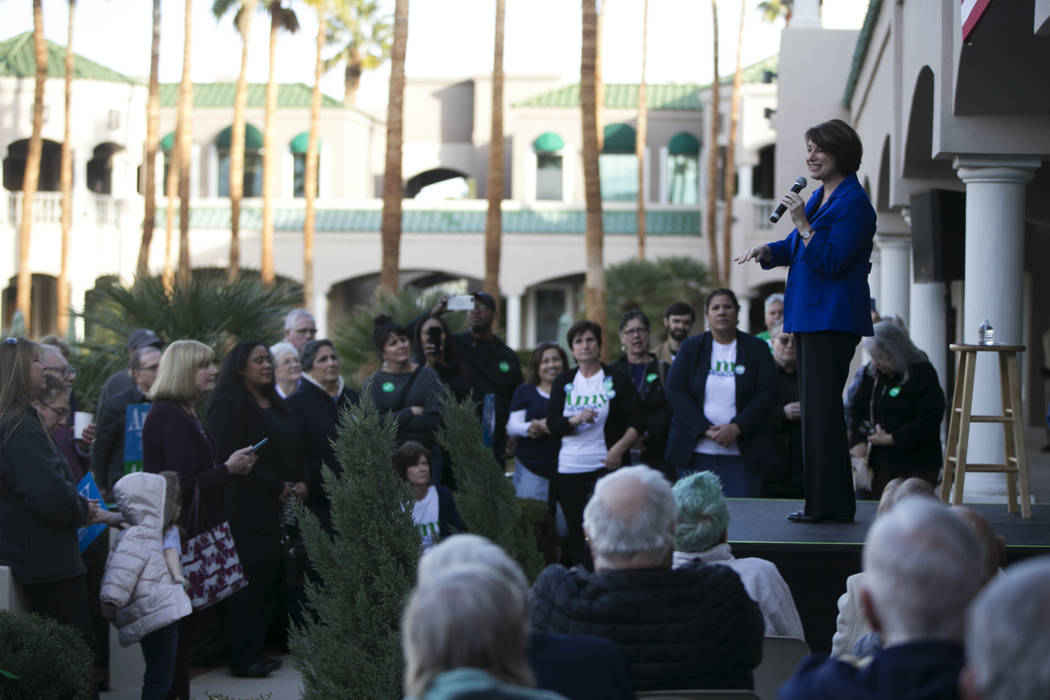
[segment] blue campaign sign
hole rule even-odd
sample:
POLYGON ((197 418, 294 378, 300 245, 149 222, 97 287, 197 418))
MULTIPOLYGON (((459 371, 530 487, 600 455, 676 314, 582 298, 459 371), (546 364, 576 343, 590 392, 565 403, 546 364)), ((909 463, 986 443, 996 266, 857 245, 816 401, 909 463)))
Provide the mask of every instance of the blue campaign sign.
MULTIPOLYGON (((105 529, 107 525, 101 523, 97 523, 84 527, 77 528, 77 532, 80 552, 84 552, 105 529)), ((102 501, 100 492, 95 481, 92 473, 88 472, 79 483, 77 487, 79 495, 87 499, 93 499, 99 501, 100 507, 105 509, 105 505, 102 501)))
POLYGON ((150 408, 151 404, 147 403, 131 404, 126 405, 124 453, 125 474, 141 471, 143 459, 142 436, 142 427, 150 408))

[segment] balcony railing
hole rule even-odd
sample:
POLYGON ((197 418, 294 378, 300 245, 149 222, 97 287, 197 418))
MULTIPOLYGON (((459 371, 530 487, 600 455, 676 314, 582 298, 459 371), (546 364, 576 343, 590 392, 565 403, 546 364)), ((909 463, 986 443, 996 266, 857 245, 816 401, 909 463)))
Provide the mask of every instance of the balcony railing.
MULTIPOLYGON (((87 211, 82 210, 84 200, 74 196, 74 208, 72 218, 73 223, 84 221, 84 217, 93 217, 96 227, 119 227, 128 204, 125 199, 104 195, 87 194, 87 211)), ((37 192, 33 201, 33 220, 35 224, 61 224, 62 196, 60 192, 37 192)), ((22 211, 23 192, 8 193, 7 222, 13 227, 20 227, 22 211)))
MULTIPOLYGON (((33 222, 38 223, 59 223, 61 219, 61 192, 37 192, 33 200, 33 222)), ((8 215, 7 220, 15 227, 19 226, 21 222, 23 196, 21 192, 14 192, 8 194, 8 215)))

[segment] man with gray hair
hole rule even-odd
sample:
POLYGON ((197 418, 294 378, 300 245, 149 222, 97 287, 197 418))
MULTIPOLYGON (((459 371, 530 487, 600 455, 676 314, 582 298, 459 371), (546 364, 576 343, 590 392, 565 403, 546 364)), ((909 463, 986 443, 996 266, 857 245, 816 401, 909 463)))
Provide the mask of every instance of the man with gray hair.
POLYGON ((670 485, 660 473, 643 465, 618 469, 598 482, 584 513, 584 527, 593 555, 595 571, 551 565, 539 576, 531 591, 530 616, 534 629, 547 632, 595 634, 617 642, 629 661, 629 674, 635 691, 683 689, 753 688, 752 669, 760 662, 764 623, 759 609, 748 595, 736 573, 727 567, 697 563, 671 570, 675 531, 675 504, 670 485))
MULTIPOLYGON (((582 700, 598 697, 614 700, 633 700, 634 693, 627 675, 626 664, 622 651, 611 641, 586 635, 563 635, 532 631, 528 639, 528 660, 536 681, 536 687, 556 692, 572 700, 582 700)), ((485 566, 504 577, 508 586, 528 595, 528 584, 520 565, 506 554, 498 545, 479 535, 465 533, 451 537, 428 549, 420 560, 417 576, 417 586, 422 587, 443 574, 461 566, 485 566)))
POLYGON ((773 347, 773 329, 777 326, 783 324, 784 306, 784 294, 780 293, 775 293, 768 295, 764 301, 764 323, 766 330, 757 334, 756 337, 766 341, 772 351, 773 347))
POLYGON ((297 308, 292 310, 286 315, 284 323, 284 340, 290 343, 301 353, 303 346, 308 342, 315 339, 317 332, 315 317, 307 309, 297 308))
POLYGON ((829 659, 822 655, 813 655, 802 662, 795 674, 780 690, 779 700, 834 698, 908 698, 912 700, 958 698, 958 677, 964 663, 963 637, 967 608, 982 586, 985 560, 984 548, 972 527, 937 501, 913 497, 905 499, 875 521, 868 534, 863 553, 864 579, 860 593, 860 605, 873 630, 879 633, 884 646, 864 665, 856 665, 845 659, 829 659))
POLYGON ((1050 556, 1041 556, 1011 566, 984 589, 971 606, 967 622, 966 645, 968 663, 960 678, 960 694, 967 700, 1044 700, 1050 697, 1050 604, 1050 556))

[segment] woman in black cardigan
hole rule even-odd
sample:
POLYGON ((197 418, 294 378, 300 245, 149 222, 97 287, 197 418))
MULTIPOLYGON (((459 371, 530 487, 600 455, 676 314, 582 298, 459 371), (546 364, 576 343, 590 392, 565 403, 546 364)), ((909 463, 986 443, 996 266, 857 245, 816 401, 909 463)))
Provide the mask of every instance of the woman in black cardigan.
POLYGON ((706 311, 709 330, 683 342, 668 375, 666 391, 673 412, 666 454, 668 463, 676 469, 679 478, 702 469, 719 474, 726 497, 760 497, 763 470, 776 464, 777 454, 770 419, 777 391, 776 369, 769 347, 764 341, 737 329, 739 304, 732 290, 718 288, 707 298, 706 311))
POLYGON ((557 497, 565 515, 569 532, 570 553, 573 562, 591 568, 591 556, 585 545, 582 523, 583 510, 601 476, 620 467, 629 449, 645 431, 645 416, 636 390, 629 377, 601 363, 601 328, 595 322, 584 320, 574 324, 567 333, 567 340, 578 367, 561 373, 553 382, 548 409, 547 425, 551 435, 563 438, 558 454, 557 497))
MULTIPOLYGON (((256 444, 265 438, 267 442, 256 451, 258 460, 250 475, 226 486, 226 510, 242 566, 250 585, 230 597, 228 608, 230 649, 229 664, 234 675, 252 677, 267 674, 275 668, 275 661, 263 657, 262 650, 277 599, 284 591, 284 569, 281 552, 281 524, 283 507, 291 497, 305 502, 308 491, 305 481, 303 441, 296 419, 276 391, 273 360, 266 346, 256 341, 243 341, 235 346, 226 357, 208 410, 208 427, 220 451, 238 444, 256 444)), ((297 598, 293 593, 288 596, 290 602, 297 598)), ((298 612, 290 605, 290 614, 298 612)))
POLYGON ((858 457, 867 454, 869 467, 872 471, 872 491, 862 496, 878 499, 888 481, 898 477, 920 477, 935 486, 942 460, 940 426, 945 410, 945 398, 935 370, 924 353, 912 343, 906 330, 891 321, 882 321, 874 326, 874 336, 863 340, 863 344, 871 358, 847 407, 849 417, 851 454, 858 457))
MULTIPOLYGON (((214 365, 214 352, 210 347, 194 340, 178 340, 169 345, 161 356, 156 379, 149 393, 152 404, 143 425, 143 466, 145 471, 155 473, 170 470, 180 474, 182 507, 178 522, 185 539, 192 538, 223 520, 223 488, 235 477, 239 478, 251 472, 256 460, 249 442, 238 445, 238 449, 217 454, 230 454, 224 463, 217 463, 215 445, 198 416, 195 405, 215 388, 217 371, 214 365), (195 491, 199 494, 199 518, 195 518, 191 506, 195 491)), ((189 650, 193 628, 203 622, 198 612, 179 621, 179 637, 175 674, 168 698, 189 698, 189 650)))

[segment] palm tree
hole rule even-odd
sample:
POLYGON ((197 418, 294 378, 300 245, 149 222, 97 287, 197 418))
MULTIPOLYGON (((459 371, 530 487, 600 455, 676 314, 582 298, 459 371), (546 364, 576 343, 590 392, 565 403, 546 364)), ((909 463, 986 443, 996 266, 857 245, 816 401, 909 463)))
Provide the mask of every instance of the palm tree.
POLYGON ((647 87, 646 80, 648 0, 643 0, 641 75, 638 91, 636 156, 638 172, 637 213, 637 239, 638 247, 637 256, 638 260, 644 260, 646 255, 646 210, 644 160, 647 137, 647 87))
MULTIPOLYGON (((175 203, 177 198, 179 177, 179 162, 172 152, 165 183, 166 205, 166 215, 165 220, 166 230, 164 268, 162 276, 164 288, 170 297, 174 293, 174 256, 173 247, 175 212, 175 203)), ((178 103, 182 103, 182 88, 180 84, 178 103)), ((176 142, 177 142, 180 127, 177 120, 176 131, 176 142)))
POLYGON ((76 0, 68 0, 68 21, 65 60, 64 104, 64 133, 61 154, 60 176, 61 180, 61 245, 60 270, 57 283, 56 328, 60 334, 68 325, 68 309, 70 298, 70 289, 68 272, 70 245, 70 232, 72 217, 72 165, 71 142, 71 109, 72 79, 74 64, 74 56, 72 48, 74 20, 76 0))
POLYGON ((585 303, 587 317, 603 328, 606 324, 606 289, 603 260, 603 230, 601 196, 601 187, 598 165, 599 145, 598 147, 596 54, 597 48, 598 20, 594 0, 582 0, 582 33, 580 99, 582 132, 582 147, 586 210, 585 246, 586 250, 585 303))
POLYGON ((603 55, 603 34, 607 8, 610 0, 596 0, 598 6, 595 36, 595 83, 596 87, 595 108, 595 120, 597 132, 597 148, 599 155, 604 147, 603 113, 605 100, 605 88, 602 69, 603 55))
POLYGON ((742 77, 741 55, 745 12, 745 0, 741 0, 740 17, 736 47, 736 59, 732 90, 723 179, 724 204, 722 238, 722 268, 726 285, 729 286, 731 274, 730 257, 733 212, 733 205, 735 173, 735 145, 739 118, 740 92, 742 77))
MULTIPOLYGON (((240 264, 240 243, 239 238, 241 202, 243 195, 245 148, 245 112, 246 108, 248 52, 252 23, 252 17, 257 7, 257 0, 240 0, 238 9, 233 19, 242 39, 241 64, 235 94, 233 123, 229 159, 229 178, 228 183, 231 208, 231 235, 228 274, 228 280, 232 282, 238 275, 240 264)), ((217 19, 225 15, 234 5, 237 0, 213 0, 212 12, 217 19)))
POLYGON ((315 209, 318 184, 318 138, 321 97, 320 83, 324 70, 322 55, 328 24, 327 18, 331 3, 327 0, 308 0, 309 4, 315 7, 318 20, 318 29, 316 40, 314 83, 312 91, 309 133, 305 165, 306 170, 304 178, 305 211, 304 224, 304 272, 303 276, 304 294, 304 301, 306 308, 312 308, 314 279, 314 242, 316 214, 315 209))
POLYGON ((16 292, 16 308, 23 316, 26 336, 32 332, 31 301, 31 272, 29 268, 29 258, 34 198, 37 190, 42 151, 42 136, 45 84, 47 76, 47 53, 43 25, 41 0, 33 0, 35 78, 32 129, 27 155, 23 181, 22 215, 19 238, 19 263, 16 292))
POLYGON ((707 232, 711 272, 714 279, 721 280, 717 241, 717 179, 719 154, 718 137, 720 117, 719 110, 720 89, 718 67, 718 33, 717 0, 711 0, 713 23, 713 37, 712 44, 714 63, 714 79, 711 89, 709 127, 707 185, 706 208, 706 234, 707 232))
POLYGON ((180 237, 179 246, 178 280, 183 289, 189 286, 191 275, 189 231, 190 185, 190 168, 192 141, 191 136, 191 126, 194 92, 191 75, 192 23, 192 0, 185 0, 183 63, 177 118, 176 141, 175 148, 178 166, 179 226, 180 237))
POLYGON ((783 16, 785 21, 785 26, 789 25, 792 17, 793 7, 793 0, 764 0, 758 3, 758 8, 763 14, 763 20, 769 22, 775 21, 779 17, 783 16))
POLYGON ((272 205, 274 171, 278 167, 279 162, 274 143, 274 133, 276 126, 277 99, 276 62, 277 38, 280 30, 284 29, 291 33, 297 32, 299 25, 298 19, 293 9, 284 5, 284 0, 270 0, 268 7, 270 18, 269 71, 266 92, 263 155, 262 210, 262 229, 261 276, 264 284, 272 284, 274 279, 273 242, 274 231, 272 205))
POLYGON ((376 0, 341 0, 328 22, 326 43, 340 45, 340 51, 324 60, 325 72, 340 64, 344 64, 344 106, 354 106, 363 71, 376 69, 390 56, 393 27, 389 15, 380 15, 380 3, 376 0))
POLYGON ((147 108, 147 128, 145 156, 144 216, 142 237, 136 271, 137 276, 144 279, 149 275, 149 250, 151 245, 155 223, 156 195, 156 158, 158 149, 159 95, 159 68, 161 9, 161 0, 153 0, 151 62, 147 108))
POLYGON ((403 187, 402 182, 402 142, 403 108, 405 84, 405 60, 407 44, 409 0, 396 0, 395 5, 393 44, 391 48, 391 74, 389 80, 385 164, 383 180, 383 206, 381 226, 382 254, 379 290, 396 293, 399 283, 399 265, 403 187))
POLYGON ((503 55, 505 16, 505 0, 496 0, 496 16, 495 20, 491 107, 491 120, 487 191, 488 206, 485 231, 485 267, 484 290, 498 300, 500 293, 499 277, 500 273, 502 223, 501 219, 504 188, 503 81, 503 55))

